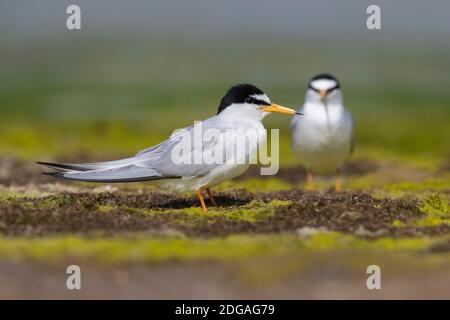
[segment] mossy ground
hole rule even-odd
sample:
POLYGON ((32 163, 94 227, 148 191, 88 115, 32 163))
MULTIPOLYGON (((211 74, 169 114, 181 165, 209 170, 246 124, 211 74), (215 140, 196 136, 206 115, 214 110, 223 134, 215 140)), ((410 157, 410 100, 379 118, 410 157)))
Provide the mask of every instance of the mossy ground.
POLYGON ((166 260, 210 260, 247 259, 255 255, 292 254, 304 250, 362 250, 380 252, 399 251, 409 253, 426 251, 447 240, 449 235, 446 227, 450 225, 448 172, 439 172, 421 168, 408 167, 402 174, 400 164, 386 164, 371 172, 345 176, 345 188, 350 192, 341 196, 327 191, 333 184, 332 178, 320 178, 317 182, 318 193, 306 193, 301 190, 305 181, 287 181, 277 177, 263 178, 250 177, 220 186, 216 191, 220 207, 211 207, 207 214, 200 209, 194 196, 179 196, 158 192, 142 183, 134 187, 120 186, 106 192, 79 183, 72 186, 60 185, 49 190, 47 184, 11 185, 0 192, 0 205, 3 209, 0 231, 5 235, 0 238, 0 255, 5 259, 63 260, 68 257, 113 263, 130 261, 159 262, 166 260), (385 225, 376 224, 369 219, 384 220, 382 210, 387 210, 389 217, 385 225), (369 210, 377 210, 373 218, 368 218, 369 210), (414 181, 403 182, 406 176, 412 177, 414 181), (318 201, 319 205, 310 209, 310 204, 318 201), (259 180, 259 191, 255 193, 255 185, 259 180), (317 213, 307 217, 308 210, 317 213), (229 186, 242 187, 230 191, 229 186), (388 205, 389 201, 399 201, 394 205, 388 205), (337 216, 327 216, 336 210, 337 216))

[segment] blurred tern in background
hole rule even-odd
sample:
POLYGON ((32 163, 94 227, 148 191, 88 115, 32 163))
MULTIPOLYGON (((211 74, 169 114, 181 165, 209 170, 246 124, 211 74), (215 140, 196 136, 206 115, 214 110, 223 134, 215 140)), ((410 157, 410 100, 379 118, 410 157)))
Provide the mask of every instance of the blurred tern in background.
POLYGON ((308 190, 313 190, 313 173, 336 173, 336 178, 335 187, 336 191, 341 191, 341 171, 340 167, 353 151, 354 147, 354 121, 352 115, 345 107, 343 103, 342 91, 338 80, 329 74, 319 74, 310 80, 306 93, 306 97, 304 105, 300 108, 300 112, 304 114, 300 121, 300 117, 294 117, 292 123, 293 151, 297 154, 300 161, 307 171, 307 186, 308 190))

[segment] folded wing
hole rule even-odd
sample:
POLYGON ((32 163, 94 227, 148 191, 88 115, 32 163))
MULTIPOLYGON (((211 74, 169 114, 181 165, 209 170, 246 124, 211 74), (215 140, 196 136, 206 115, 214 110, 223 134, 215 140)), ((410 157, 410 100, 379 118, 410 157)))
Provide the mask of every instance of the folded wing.
MULTIPOLYGON (((200 144, 191 143, 187 151, 183 143, 184 134, 193 136, 193 126, 184 129, 181 133, 175 134, 163 142, 157 145, 139 152, 135 157, 112 161, 80 164, 66 163, 38 162, 37 163, 57 171, 44 173, 57 178, 80 181, 113 183, 114 182, 151 181, 153 180, 181 178, 187 179, 204 175, 218 165, 217 163, 211 164, 187 162, 189 163, 177 163, 173 161, 172 154, 174 151, 179 152, 182 148, 188 157, 193 159, 200 154, 215 147, 220 139, 216 139, 200 144)), ((209 119, 203 122, 204 129, 214 124, 208 123, 209 119)))

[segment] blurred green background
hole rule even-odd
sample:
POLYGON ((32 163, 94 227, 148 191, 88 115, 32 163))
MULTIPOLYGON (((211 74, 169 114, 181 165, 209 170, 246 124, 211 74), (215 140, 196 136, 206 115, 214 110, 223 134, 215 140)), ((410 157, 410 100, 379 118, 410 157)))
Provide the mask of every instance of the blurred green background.
MULTIPOLYGON (((444 162, 450 151, 450 78, 448 74, 450 65, 449 24, 445 19, 445 11, 450 5, 437 1, 445 7, 426 5, 418 1, 381 2, 382 16, 382 31, 369 31, 365 26, 367 2, 361 1, 278 2, 242 3, 233 0, 227 4, 200 0, 184 3, 173 1, 130 1, 76 1, 82 12, 82 30, 70 31, 65 28, 65 8, 73 2, 45 0, 38 5, 31 1, 4 1, 0 8, 0 111, 0 153, 33 159, 68 158, 87 154, 93 159, 128 155, 162 140, 174 129, 215 114, 219 101, 229 86, 241 82, 250 82, 262 88, 276 103, 296 107, 301 106, 308 81, 313 75, 322 72, 332 73, 341 81, 346 105, 353 112, 357 122, 357 156, 406 160, 419 165, 436 167, 444 162), (409 12, 402 11, 402 4, 410 6, 409 12)), ((281 165, 289 165, 295 161, 290 151, 289 117, 274 115, 266 120, 267 127, 281 128, 281 165)))

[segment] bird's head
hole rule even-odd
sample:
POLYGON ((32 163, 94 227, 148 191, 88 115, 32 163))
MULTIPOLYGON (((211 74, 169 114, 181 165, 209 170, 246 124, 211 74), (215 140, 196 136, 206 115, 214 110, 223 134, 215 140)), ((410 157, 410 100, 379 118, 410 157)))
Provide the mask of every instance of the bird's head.
POLYGON ((306 102, 315 103, 321 103, 325 104, 336 103, 342 103, 342 93, 339 82, 336 78, 331 75, 327 74, 320 74, 315 76, 310 80, 307 91, 306 96, 306 102))
POLYGON ((293 109, 288 108, 272 103, 267 95, 261 90, 255 86, 250 84, 238 84, 233 86, 232 86, 221 100, 217 114, 226 115, 235 115, 241 117, 249 117, 261 120, 269 113, 274 112, 282 113, 291 115, 300 114, 293 109))

